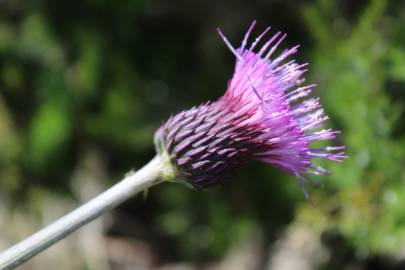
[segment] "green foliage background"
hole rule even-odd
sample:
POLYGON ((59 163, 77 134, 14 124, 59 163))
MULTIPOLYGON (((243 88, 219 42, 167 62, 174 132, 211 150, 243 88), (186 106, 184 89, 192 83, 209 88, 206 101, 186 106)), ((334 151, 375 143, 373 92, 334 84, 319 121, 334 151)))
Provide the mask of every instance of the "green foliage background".
MULTIPOLYGON (((170 259, 199 261, 221 257, 231 245, 254 230, 262 230, 268 245, 289 224, 300 223, 308 224, 320 234, 330 231, 343 235, 349 246, 360 254, 387 253, 398 255, 405 247, 405 127, 404 122, 405 74, 405 4, 401 1, 334 1, 330 0, 302 1, 196 1, 126 0, 117 2, 97 0, 69 1, 0 1, 0 187, 1 203, 9 209, 23 209, 34 213, 44 191, 56 192, 61 197, 72 196, 70 183, 74 169, 86 148, 97 149, 106 160, 111 185, 130 169, 140 167, 154 155, 152 140, 153 132, 170 114, 222 95, 232 72, 233 58, 216 33, 215 28, 219 25, 235 45, 239 43, 244 32, 253 19, 258 19, 260 28, 270 25, 289 34, 287 45, 303 44, 297 60, 311 63, 307 81, 317 83, 316 92, 331 119, 330 126, 342 130, 341 143, 347 145, 350 158, 342 164, 321 163, 332 170, 332 174, 319 180, 325 183, 325 189, 309 188, 317 207, 313 208, 306 202, 293 178, 263 164, 253 163, 242 169, 221 187, 199 193, 179 185, 165 184, 152 189, 145 201, 139 196, 119 208, 140 222, 147 230, 147 237, 161 239, 161 247, 170 259)), ((146 237, 135 229, 133 234, 138 237, 146 237)))

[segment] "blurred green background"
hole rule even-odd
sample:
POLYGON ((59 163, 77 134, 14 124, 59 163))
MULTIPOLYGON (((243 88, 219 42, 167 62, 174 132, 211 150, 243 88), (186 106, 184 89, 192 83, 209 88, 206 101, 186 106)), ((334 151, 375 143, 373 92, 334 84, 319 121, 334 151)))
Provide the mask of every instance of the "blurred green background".
POLYGON ((318 85, 315 91, 331 119, 327 126, 343 130, 338 143, 347 145, 350 158, 342 164, 320 163, 332 171, 332 175, 319 179, 326 187, 322 189, 307 187, 317 206, 313 208, 304 198, 293 177, 258 162, 253 162, 232 176, 223 186, 200 192, 175 184, 162 184, 151 189, 146 196, 137 196, 39 256, 20 269, 84 269, 380 269, 405 269, 405 116, 405 2, 382 0, 341 1, 325 0, 301 1, 285 0, 237 1, 91 0, 75 1, 1 0, 0 8, 0 251, 92 197, 117 181, 129 170, 139 168, 154 156, 152 137, 156 128, 173 113, 221 96, 233 71, 234 58, 217 35, 215 27, 220 27, 236 47, 253 19, 259 20, 256 35, 268 25, 289 34, 284 46, 302 45, 296 60, 310 63, 307 81, 318 85))

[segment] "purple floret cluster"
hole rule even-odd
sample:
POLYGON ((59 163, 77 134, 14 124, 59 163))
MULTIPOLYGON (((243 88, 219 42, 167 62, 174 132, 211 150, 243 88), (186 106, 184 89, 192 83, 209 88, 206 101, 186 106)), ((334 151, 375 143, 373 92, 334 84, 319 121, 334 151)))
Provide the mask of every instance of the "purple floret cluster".
POLYGON ((289 58, 298 51, 298 46, 286 49, 274 57, 276 51, 286 36, 278 32, 269 39, 258 49, 256 48, 270 29, 269 27, 248 45, 248 41, 255 24, 254 21, 245 35, 240 48, 235 49, 219 29, 219 34, 236 58, 235 70, 224 96, 213 102, 208 102, 173 116, 156 132, 156 139, 163 147, 178 170, 191 185, 197 188, 205 188, 221 183, 228 174, 252 159, 260 160, 279 168, 296 177, 306 197, 310 198, 304 188, 304 184, 311 181, 304 176, 308 174, 323 175, 329 172, 314 164, 312 159, 321 158, 339 162, 346 157, 343 151, 344 146, 331 146, 319 148, 311 147, 311 142, 325 140, 334 140, 338 131, 323 128, 323 123, 328 119, 323 110, 318 98, 309 97, 315 85, 303 85, 307 64, 299 64, 289 58))

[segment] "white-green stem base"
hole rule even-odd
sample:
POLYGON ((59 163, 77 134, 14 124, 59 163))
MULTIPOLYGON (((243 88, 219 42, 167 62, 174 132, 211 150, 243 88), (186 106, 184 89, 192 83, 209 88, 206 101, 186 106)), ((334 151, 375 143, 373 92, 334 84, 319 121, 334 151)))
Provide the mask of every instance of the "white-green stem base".
POLYGON ((12 269, 20 265, 48 247, 62 239, 74 231, 108 211, 137 193, 160 182, 162 178, 167 170, 167 161, 160 155, 158 155, 138 171, 129 174, 121 181, 95 198, 48 226, 26 239, 0 254, 0 270, 5 270, 12 269))

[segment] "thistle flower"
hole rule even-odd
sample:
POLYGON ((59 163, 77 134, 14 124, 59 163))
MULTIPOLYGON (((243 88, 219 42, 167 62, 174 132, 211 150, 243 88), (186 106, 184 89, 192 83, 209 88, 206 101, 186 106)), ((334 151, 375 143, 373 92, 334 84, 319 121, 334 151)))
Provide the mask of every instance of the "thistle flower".
POLYGON ((310 199, 304 188, 304 184, 311 181, 305 178, 305 174, 325 175, 328 171, 312 163, 315 157, 339 162, 346 157, 342 151, 344 146, 317 148, 310 148, 311 142, 334 139, 338 131, 322 128, 323 123, 328 119, 319 102, 319 98, 307 98, 315 85, 302 86, 307 64, 299 64, 289 58, 298 51, 298 46, 287 49, 277 56, 272 57, 274 53, 286 36, 279 32, 272 36, 259 50, 255 48, 270 29, 270 26, 248 46, 248 39, 255 25, 254 21, 245 35, 240 48, 235 49, 218 28, 219 35, 236 58, 236 64, 233 76, 224 95, 216 101, 210 101, 173 116, 155 133, 155 141, 160 152, 166 153, 172 163, 189 184, 198 189, 206 188, 221 183, 228 174, 252 159, 259 160, 279 168, 296 177, 305 196, 310 199))

